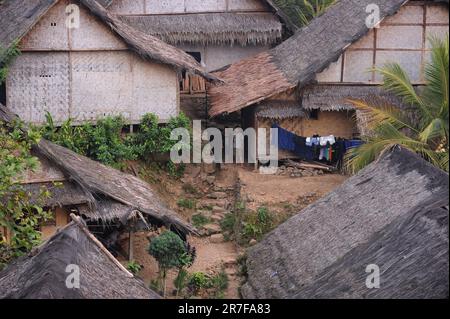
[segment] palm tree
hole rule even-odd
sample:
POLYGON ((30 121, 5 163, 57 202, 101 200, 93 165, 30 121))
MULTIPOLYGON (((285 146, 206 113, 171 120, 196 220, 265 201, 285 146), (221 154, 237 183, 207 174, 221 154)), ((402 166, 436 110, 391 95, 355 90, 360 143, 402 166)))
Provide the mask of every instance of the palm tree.
POLYGON ((324 13, 327 8, 336 2, 336 0, 316 0, 312 1, 304 0, 273 0, 279 7, 285 11, 292 23, 293 23, 299 27, 307 26, 311 20, 316 17, 324 13))
POLYGON ((449 119, 448 115, 449 99, 449 40, 448 35, 442 40, 435 38, 430 39, 432 45, 431 60, 425 67, 425 86, 421 89, 415 89, 406 73, 398 64, 392 63, 375 70, 383 76, 383 88, 398 97, 402 105, 393 105, 379 98, 374 98, 363 100, 350 100, 357 110, 359 120, 362 120, 370 133, 363 137, 365 144, 347 153, 347 166, 350 172, 356 172, 378 158, 381 154, 395 145, 400 145, 418 154, 436 166, 449 171, 449 119), (405 109, 413 110, 409 112, 405 109))

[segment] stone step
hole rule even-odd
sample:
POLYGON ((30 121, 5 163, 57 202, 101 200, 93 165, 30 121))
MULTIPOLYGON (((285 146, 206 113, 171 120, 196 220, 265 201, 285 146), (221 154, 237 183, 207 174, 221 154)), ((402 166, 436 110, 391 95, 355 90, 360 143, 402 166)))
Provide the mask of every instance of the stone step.
POLYGON ((215 234, 210 236, 210 242, 213 243, 221 243, 225 242, 225 238, 224 238, 223 234, 215 234))

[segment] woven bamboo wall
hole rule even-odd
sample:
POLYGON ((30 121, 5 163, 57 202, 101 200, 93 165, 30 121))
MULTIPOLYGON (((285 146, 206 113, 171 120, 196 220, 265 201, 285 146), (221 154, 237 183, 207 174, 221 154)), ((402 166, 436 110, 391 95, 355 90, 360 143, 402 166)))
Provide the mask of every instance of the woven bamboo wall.
POLYGON ((161 64, 145 61, 130 51, 126 50, 127 46, 105 26, 80 6, 80 29, 67 29, 65 23, 66 7, 71 1, 63 0, 50 10, 22 41, 20 45, 23 53, 11 66, 6 85, 7 89, 7 105, 25 121, 38 124, 45 122, 45 111, 50 112, 58 125, 70 117, 74 119, 74 125, 87 121, 94 121, 107 115, 122 115, 131 123, 138 123, 143 114, 151 112, 159 116, 162 122, 178 114, 179 105, 177 73, 171 68, 161 64))
POLYGON ((185 13, 208 12, 246 11, 263 11, 268 10, 267 6, 260 0, 115 0, 109 9, 118 14, 156 14, 185 13))
POLYGON ((427 4, 411 1, 395 15, 384 20, 379 28, 371 31, 364 37, 349 47, 340 59, 316 77, 319 82, 335 83, 339 82, 356 83, 380 83, 381 77, 375 73, 368 71, 375 66, 380 67, 391 62, 397 62, 406 70, 413 82, 418 84, 423 82, 423 66, 430 58, 428 37, 432 35, 442 37, 448 32, 449 22, 448 6, 443 4, 427 4))

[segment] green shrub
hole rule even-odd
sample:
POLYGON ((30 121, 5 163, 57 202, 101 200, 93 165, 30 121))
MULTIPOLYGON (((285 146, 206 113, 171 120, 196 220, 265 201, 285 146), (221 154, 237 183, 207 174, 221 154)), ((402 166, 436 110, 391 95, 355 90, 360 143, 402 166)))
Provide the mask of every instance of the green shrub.
POLYGON ((196 206, 196 204, 195 200, 191 199, 182 198, 177 201, 177 205, 182 208, 190 209, 194 209, 196 206))
POLYGON ((135 261, 129 261, 127 267, 127 269, 134 275, 136 275, 142 270, 142 266, 140 264, 135 261))
POLYGON ((210 221, 211 220, 202 214, 197 214, 192 216, 192 224, 196 227, 198 228, 203 226, 209 223, 210 221))
POLYGON ((196 295, 197 295, 200 290, 205 289, 210 287, 210 281, 207 275, 202 272, 196 272, 190 275, 188 285, 191 291, 196 295))
POLYGON ((224 270, 222 268, 222 271, 218 274, 211 278, 211 280, 210 280, 212 288, 213 288, 218 292, 222 292, 228 289, 229 284, 229 280, 228 276, 224 270))

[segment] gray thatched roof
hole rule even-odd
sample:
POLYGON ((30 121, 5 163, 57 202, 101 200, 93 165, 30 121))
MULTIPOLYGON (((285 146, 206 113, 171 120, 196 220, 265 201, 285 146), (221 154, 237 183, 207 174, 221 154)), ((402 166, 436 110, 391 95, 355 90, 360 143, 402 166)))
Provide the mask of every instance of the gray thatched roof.
MULTIPOLYGON (((152 219, 169 227, 173 227, 184 234, 196 232, 195 228, 185 221, 180 218, 177 213, 170 209, 166 206, 153 188, 147 183, 134 176, 122 172, 80 155, 68 149, 50 142, 46 140, 42 139, 39 143, 33 146, 33 150, 36 154, 45 158, 62 171, 68 180, 76 184, 76 191, 84 193, 84 197, 94 211, 101 202, 100 197, 106 197, 127 207, 127 209, 116 214, 116 217, 120 219, 129 214, 130 209, 138 211, 152 219)), ((13 114, 4 106, 0 103, 0 120, 8 123, 13 121, 18 118, 13 114)), ((119 210, 115 209, 104 216, 104 218, 113 216, 119 210)), ((103 210, 96 212, 93 216, 100 214, 103 210)), ((59 201, 56 198, 52 201, 59 201)))
POLYGON ((74 218, 76 220, 61 230, 41 246, 36 248, 27 256, 19 259, 8 266, 5 270, 0 273, 0 299, 160 299, 159 295, 147 288, 143 281, 136 278, 123 267, 89 231, 80 219, 74 218), (77 265, 80 270, 80 289, 69 289, 66 285, 66 280, 69 274, 65 269, 70 265, 77 265))
POLYGON ((317 202, 311 205, 267 235, 263 241, 248 251, 248 281, 241 290, 245 298, 447 298, 449 293, 448 286, 449 275, 448 216, 449 194, 449 176, 411 152, 396 146, 380 159, 352 177, 336 190, 317 202), (366 267, 371 264, 379 265, 381 273, 381 288, 371 290, 366 288, 366 267))
POLYGON ((121 17, 122 21, 141 31, 158 38, 170 44, 176 45, 181 44, 199 44, 203 45, 212 44, 235 44, 243 46, 260 44, 264 45, 273 44, 281 40, 282 34, 282 26, 278 19, 271 13, 208 13, 204 14, 175 14, 165 15, 125 16, 121 17))
POLYGON ((305 111, 301 106, 301 104, 295 101, 277 100, 267 100, 262 102, 256 106, 255 113, 258 117, 265 118, 278 119, 282 119, 298 117, 305 117, 308 115, 305 111))
MULTIPOLYGON (((216 74, 225 82, 212 87, 210 91, 211 97, 211 107, 209 111, 210 116, 216 116, 223 113, 231 113, 274 96, 297 86, 303 87, 311 83, 317 74, 327 68, 330 64, 338 59, 348 46, 355 42, 365 35, 369 30, 366 24, 366 7, 374 2, 370 0, 340 0, 319 17, 314 19, 309 25, 299 30, 290 38, 278 46, 271 50, 233 64, 223 71, 216 74)), ((407 0, 379 0, 380 15, 382 19, 397 12, 407 0)))
MULTIPOLYGON (((146 34, 131 27, 122 21, 115 15, 110 13, 100 4, 94 0, 79 0, 89 11, 111 28, 131 49, 144 58, 169 65, 181 70, 185 70, 194 73, 198 74, 210 80, 217 80, 217 78, 211 75, 194 59, 183 51, 164 42, 155 37, 146 34)), ((29 32, 32 28, 48 11, 59 0, 5 0, 0 3, 0 47, 10 47, 14 42, 19 40, 29 32)))

